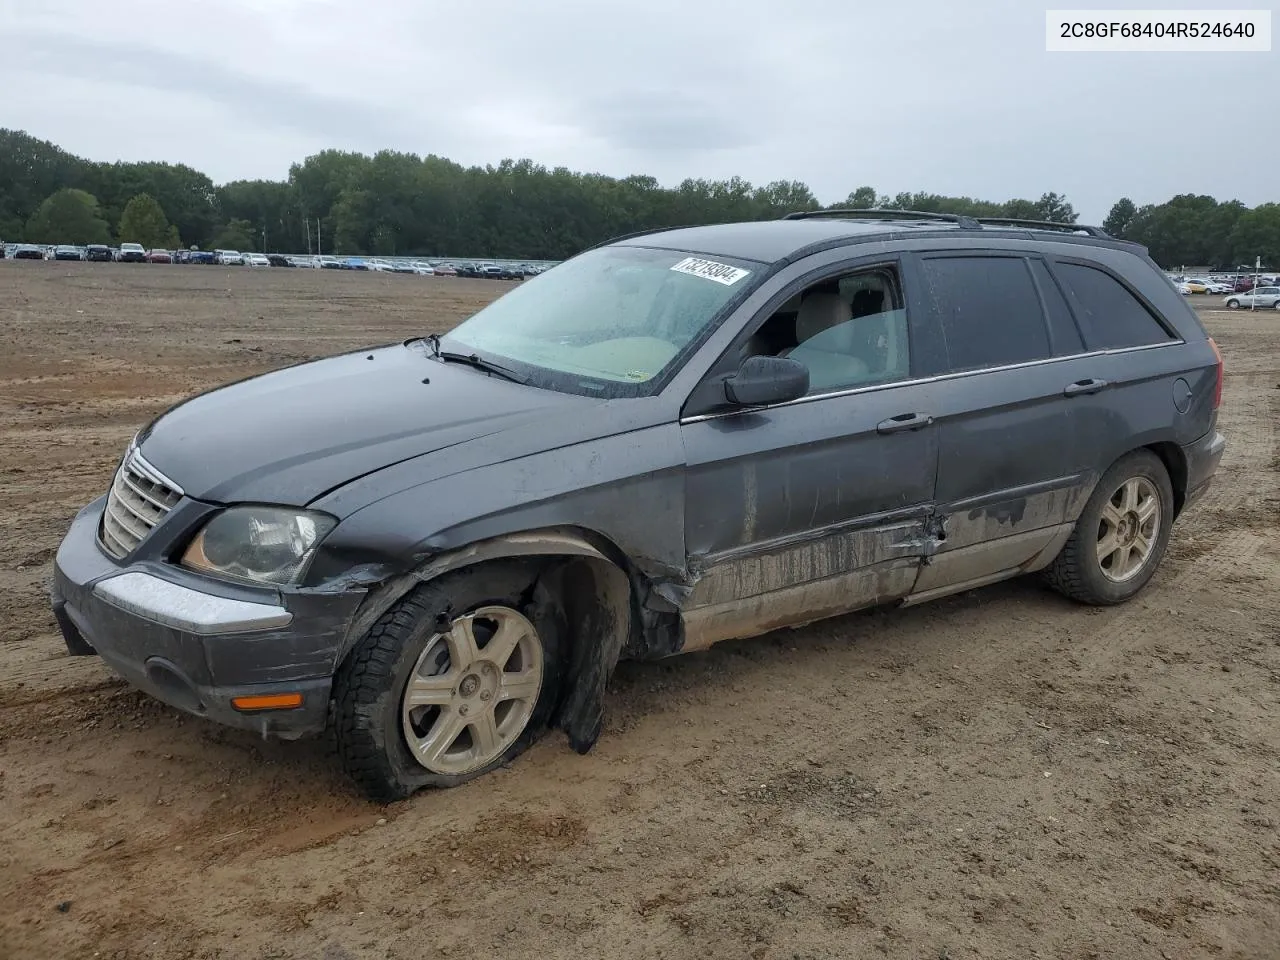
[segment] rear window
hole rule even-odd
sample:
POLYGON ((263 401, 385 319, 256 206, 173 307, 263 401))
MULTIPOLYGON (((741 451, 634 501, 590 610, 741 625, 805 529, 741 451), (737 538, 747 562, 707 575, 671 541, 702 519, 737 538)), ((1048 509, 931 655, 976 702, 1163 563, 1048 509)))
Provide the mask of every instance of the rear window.
POLYGON ((1016 257, 938 257, 924 260, 923 266, 932 301, 939 317, 949 359, 949 370, 957 371, 1014 364, 1048 358, 1053 352, 1040 300, 1026 261, 1016 257))
POLYGON ((1090 349, 1117 349, 1163 343, 1174 339, 1144 304, 1120 282, 1103 270, 1080 264, 1058 262, 1055 271, 1072 298, 1090 349))

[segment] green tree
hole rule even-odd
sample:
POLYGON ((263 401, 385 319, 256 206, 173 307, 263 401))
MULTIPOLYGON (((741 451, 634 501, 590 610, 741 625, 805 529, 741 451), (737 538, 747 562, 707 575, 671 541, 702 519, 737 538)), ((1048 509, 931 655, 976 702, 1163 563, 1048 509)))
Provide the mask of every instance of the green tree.
POLYGON ((62 150, 50 142, 40 140, 22 131, 0 129, 0 235, 6 240, 35 239, 24 236, 24 227, 47 198, 63 188, 85 189, 94 192, 85 175, 91 164, 62 150))
POLYGON ((210 249, 218 249, 244 251, 253 249, 252 232, 252 226, 247 220, 239 219, 232 219, 216 231, 210 244, 210 249))
POLYGON ((1066 198, 1054 192, 1049 192, 1042 195, 1036 203, 1036 219, 1061 223, 1075 223, 1078 217, 1071 204, 1067 202, 1066 198))
POLYGON ((101 199, 104 216, 117 231, 126 206, 132 198, 140 194, 148 194, 159 203, 168 220, 178 227, 180 235, 193 243, 205 243, 211 236, 215 225, 227 217, 219 214, 215 189, 209 177, 189 167, 163 163, 145 162, 137 163, 88 164, 86 174, 87 188, 101 199))
POLYGON ((1224 266, 1253 265, 1257 257, 1261 257, 1263 264, 1273 270, 1280 267, 1280 203, 1267 203, 1242 213, 1237 219, 1229 239, 1231 254, 1224 266))
POLYGON ((1032 201, 1024 199, 1014 199, 1005 202, 997 216, 1015 219, 1024 219, 1031 220, 1042 219, 1038 206, 1032 201))
POLYGON ((1166 266, 1229 266, 1233 253, 1232 233, 1246 209, 1238 200, 1219 204, 1212 196, 1183 194, 1172 198, 1164 204, 1144 206, 1137 211, 1125 231, 1125 238, 1145 245, 1153 259, 1166 266))
POLYGON ((125 207, 120 219, 118 234, 122 242, 137 242, 147 249, 170 247, 176 248, 177 244, 169 245, 170 227, 163 209, 155 199, 147 194, 138 194, 131 199, 125 207))
POLYGON ((877 203, 877 195, 875 189, 869 186, 860 186, 850 193, 844 202, 840 206, 852 209, 865 209, 874 208, 877 203))
POLYGON ((83 190, 64 188, 47 197, 26 224, 25 239, 31 242, 51 244, 56 243, 82 244, 110 242, 110 234, 107 222, 100 217, 97 199, 83 190))
POLYGON ((1114 204, 1102 225, 1103 229, 1112 236, 1119 238, 1125 238, 1127 229, 1137 213, 1137 209, 1132 200, 1127 197, 1123 197, 1114 204))

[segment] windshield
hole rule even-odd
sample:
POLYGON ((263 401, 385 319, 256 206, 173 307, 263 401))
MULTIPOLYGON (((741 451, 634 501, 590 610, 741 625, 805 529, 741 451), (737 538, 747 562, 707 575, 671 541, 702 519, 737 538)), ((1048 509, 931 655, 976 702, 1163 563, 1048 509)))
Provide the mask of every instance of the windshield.
POLYGON ((759 264, 690 256, 683 252, 616 246, 589 251, 530 279, 455 328, 447 337, 451 343, 518 368, 531 384, 569 392, 614 396, 638 396, 652 393, 658 380, 704 332, 708 331, 730 300, 758 280, 759 264))

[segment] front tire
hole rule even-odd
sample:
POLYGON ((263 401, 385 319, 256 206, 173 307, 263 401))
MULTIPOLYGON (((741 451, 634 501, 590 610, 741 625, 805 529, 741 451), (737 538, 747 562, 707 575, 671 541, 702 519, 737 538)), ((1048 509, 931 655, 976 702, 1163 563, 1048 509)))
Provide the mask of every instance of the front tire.
POLYGON ((525 564, 489 564, 457 572, 418 587, 388 610, 354 647, 335 678, 335 727, 339 756, 346 771, 370 798, 383 803, 401 799, 427 786, 446 787, 462 784, 511 760, 524 751, 546 727, 560 696, 564 667, 561 649, 564 630, 555 606, 533 586, 537 569, 525 564))
POLYGON ((1232 298, 1227 301, 1228 308, 1234 310, 1239 309, 1241 305, 1239 299, 1232 298))
POLYGON ((1122 457, 1105 472, 1085 506, 1067 543, 1044 575, 1050 587, 1079 602, 1094 605, 1112 605, 1125 602, 1138 593, 1153 576, 1166 552, 1174 517, 1174 497, 1168 474, 1163 462, 1148 450, 1139 450, 1122 457))

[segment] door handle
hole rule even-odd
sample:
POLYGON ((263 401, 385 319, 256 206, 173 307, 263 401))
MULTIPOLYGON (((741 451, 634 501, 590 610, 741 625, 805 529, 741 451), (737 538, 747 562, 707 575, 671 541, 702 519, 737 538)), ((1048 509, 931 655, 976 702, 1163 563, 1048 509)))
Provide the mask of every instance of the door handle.
POLYGON ((903 431, 916 430, 931 425, 933 421, 932 416, 926 413, 914 412, 901 414, 883 421, 877 425, 877 432, 881 434, 889 434, 903 431))
POLYGON ((1095 394, 1106 388, 1109 384, 1108 380, 1096 378, 1088 378, 1068 384, 1064 389, 1064 396, 1069 397, 1095 394))

